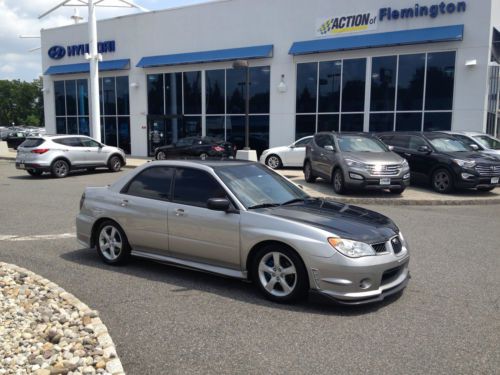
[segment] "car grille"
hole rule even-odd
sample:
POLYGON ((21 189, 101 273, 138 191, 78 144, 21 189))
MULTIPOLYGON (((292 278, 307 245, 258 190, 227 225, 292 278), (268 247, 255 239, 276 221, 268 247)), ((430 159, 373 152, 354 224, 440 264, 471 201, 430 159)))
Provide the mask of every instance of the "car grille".
POLYGON ((397 164, 389 165, 385 165, 379 166, 371 164, 367 164, 367 171, 371 174, 369 175, 378 176, 395 176, 399 174, 401 170, 401 165, 397 164))
POLYGON ((500 165, 490 166, 492 165, 484 165, 480 164, 476 166, 476 168, 477 172, 481 175, 488 176, 496 175, 500 175, 500 165))
POLYGON ((386 245, 386 243, 381 243, 377 244, 372 244, 372 246, 376 253, 382 253, 387 252, 386 245))

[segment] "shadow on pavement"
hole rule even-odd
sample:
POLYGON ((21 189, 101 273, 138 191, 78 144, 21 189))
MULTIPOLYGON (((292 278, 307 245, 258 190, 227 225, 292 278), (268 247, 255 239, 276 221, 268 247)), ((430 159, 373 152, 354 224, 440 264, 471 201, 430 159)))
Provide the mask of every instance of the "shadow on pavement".
MULTIPOLYGON (((90 171, 84 169, 81 170, 72 170, 65 179, 73 177, 88 175, 96 175, 110 173, 121 173, 119 172, 111 172, 106 169, 98 169, 90 171)), ((46 172, 39 176, 32 176, 27 173, 25 175, 9 176, 8 179, 25 180, 48 180, 52 179, 56 180, 56 178, 52 177, 50 173, 46 172)))
POLYGON ((133 257, 127 265, 121 266, 110 266, 103 263, 99 258, 94 249, 80 249, 67 252, 60 256, 64 259, 84 266, 96 268, 104 272, 112 272, 140 278, 150 281, 161 282, 179 287, 172 292, 179 293, 195 290, 214 294, 246 303, 290 311, 324 315, 357 316, 372 313, 398 300, 403 293, 399 293, 388 297, 382 302, 363 306, 347 306, 339 305, 326 297, 311 292, 308 299, 297 304, 289 305, 274 303, 265 299, 251 283, 239 280, 170 265, 141 258, 133 257))

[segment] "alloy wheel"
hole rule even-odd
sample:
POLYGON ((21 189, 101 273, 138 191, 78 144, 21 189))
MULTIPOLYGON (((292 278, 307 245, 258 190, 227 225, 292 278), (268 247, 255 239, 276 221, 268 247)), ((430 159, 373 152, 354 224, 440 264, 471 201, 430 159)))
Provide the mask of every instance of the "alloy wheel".
POLYGON ((271 169, 275 169, 279 168, 279 167, 281 163, 278 157, 274 155, 270 155, 267 160, 267 164, 271 169))
POLYGON ((58 160, 54 165, 53 169, 56 176, 59 177, 65 177, 68 173, 68 165, 65 161, 61 160, 58 160))
POLYGON ((109 225, 102 228, 99 237, 99 248, 103 256, 108 260, 113 261, 117 259, 120 255, 123 247, 123 241, 120 233, 113 225, 109 225))
POLYGON ((200 154, 200 159, 202 160, 206 160, 208 158, 208 154, 207 153, 204 153, 200 154))
POLYGON ((446 172, 442 171, 437 173, 436 174, 434 178, 434 185, 437 190, 441 192, 445 191, 449 188, 450 184, 450 178, 449 176, 446 172))
POLYGON ((166 155, 163 151, 159 151, 161 152, 158 152, 157 156, 157 160, 164 160, 166 159, 166 155))
POLYGON ((266 254, 261 260, 258 267, 258 274, 261 285, 265 288, 267 292, 276 297, 285 297, 291 294, 294 290, 297 284, 297 271, 294 264, 289 257, 282 253, 274 251, 266 254))

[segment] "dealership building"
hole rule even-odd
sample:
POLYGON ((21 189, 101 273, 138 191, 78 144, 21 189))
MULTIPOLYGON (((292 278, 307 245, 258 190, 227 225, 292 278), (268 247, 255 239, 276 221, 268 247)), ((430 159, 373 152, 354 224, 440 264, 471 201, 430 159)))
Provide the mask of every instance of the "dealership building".
MULTIPOLYGON (((123 148, 127 153, 138 156, 150 156, 156 147, 173 143, 184 137, 199 135, 223 138, 243 148, 245 140, 246 100, 249 99, 250 146, 260 152, 265 148, 288 144, 299 138, 320 131, 389 131, 466 130, 499 134, 500 0, 462 1, 410 0, 220 0, 185 7, 137 14, 99 21, 97 26, 99 45, 102 60, 99 64, 101 135, 103 142, 123 148)), ((89 123, 89 64, 85 59, 88 40, 87 23, 41 30, 45 117, 46 129, 51 133, 92 135, 89 123)))

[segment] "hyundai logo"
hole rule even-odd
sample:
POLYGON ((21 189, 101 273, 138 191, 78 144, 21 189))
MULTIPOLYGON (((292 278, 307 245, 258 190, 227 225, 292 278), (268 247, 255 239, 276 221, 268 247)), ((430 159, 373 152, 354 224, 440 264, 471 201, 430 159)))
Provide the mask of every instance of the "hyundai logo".
POLYGON ((50 58, 58 60, 63 58, 66 54, 66 49, 62 46, 55 45, 57 46, 52 46, 48 51, 48 55, 50 58))

